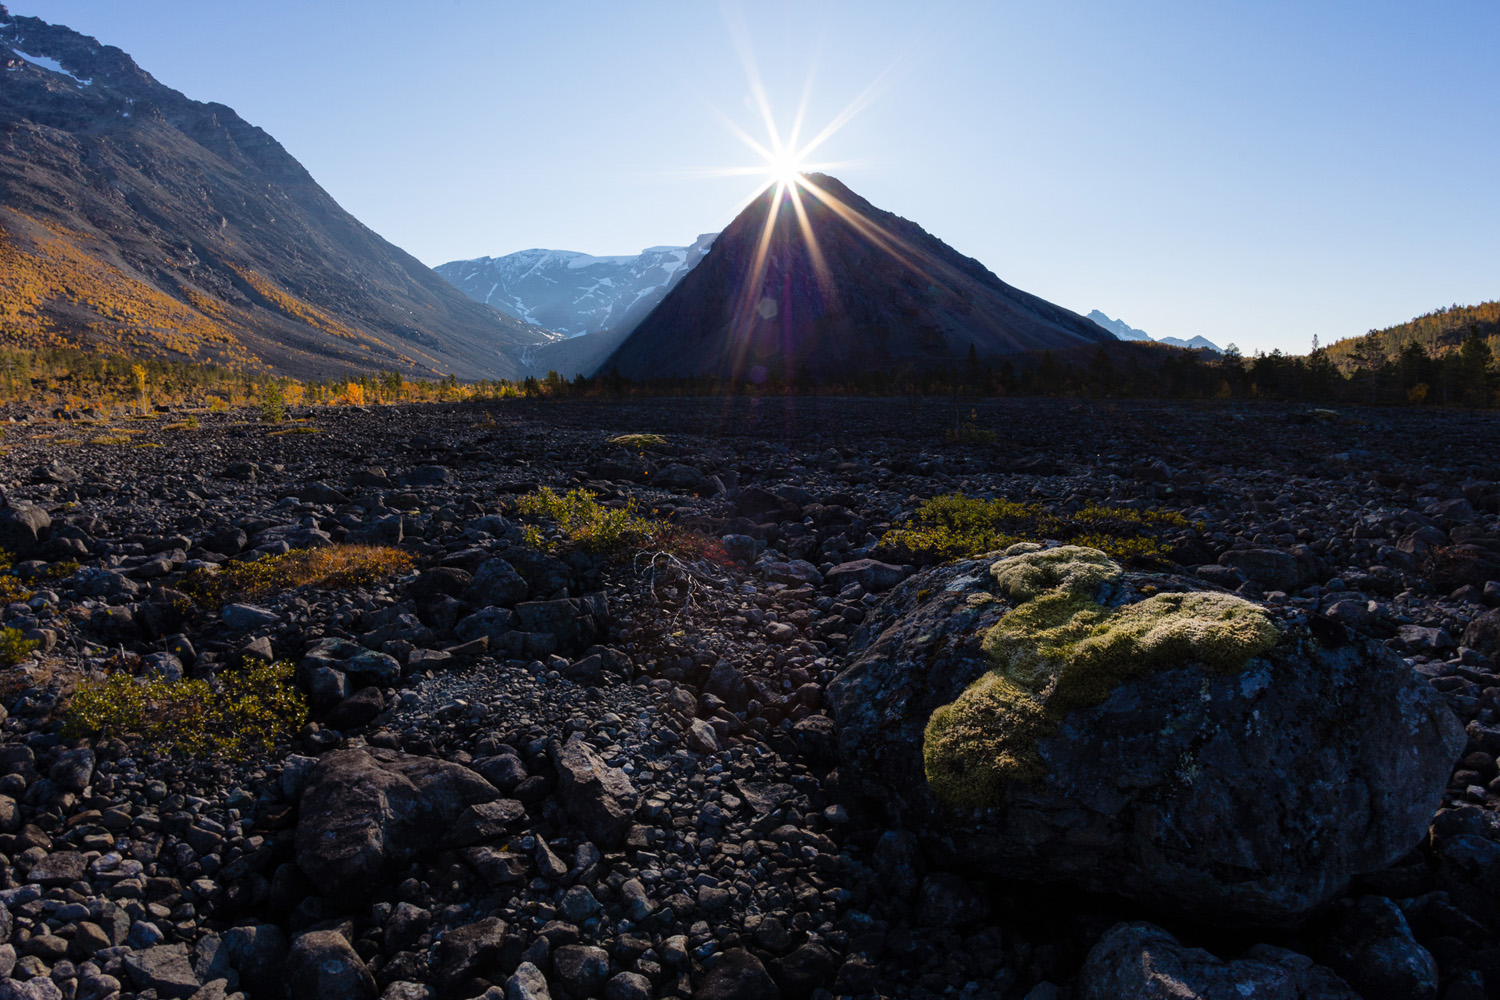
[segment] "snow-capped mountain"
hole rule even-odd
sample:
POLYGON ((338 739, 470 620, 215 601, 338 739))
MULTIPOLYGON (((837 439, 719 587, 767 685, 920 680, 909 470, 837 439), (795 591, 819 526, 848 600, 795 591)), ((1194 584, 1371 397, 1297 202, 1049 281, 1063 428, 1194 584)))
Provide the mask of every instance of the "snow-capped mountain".
POLYGON ((637 255, 597 256, 572 251, 532 249, 501 256, 454 261, 437 266, 436 271, 468 296, 519 319, 572 337, 632 327, 648 314, 677 283, 705 256, 717 234, 704 234, 688 247, 663 246, 648 248, 637 255))
POLYGON ((1153 338, 1144 331, 1130 326, 1122 320, 1114 319, 1096 309, 1088 314, 1087 318, 1115 335, 1119 340, 1155 342, 1170 346, 1186 349, 1204 349, 1219 353, 1223 353, 1219 347, 1200 335, 1187 340, 1174 337, 1153 338))
POLYGON ((1096 309, 1089 313, 1086 317, 1113 334, 1119 339, 1125 341, 1149 341, 1153 339, 1143 331, 1130 326, 1122 320, 1113 319, 1096 309))

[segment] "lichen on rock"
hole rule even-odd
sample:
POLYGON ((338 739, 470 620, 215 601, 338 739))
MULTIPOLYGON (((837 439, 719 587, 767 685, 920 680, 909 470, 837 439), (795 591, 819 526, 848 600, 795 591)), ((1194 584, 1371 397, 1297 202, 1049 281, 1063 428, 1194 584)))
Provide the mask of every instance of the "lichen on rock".
POLYGON ((1054 548, 1024 552, 999 560, 990 569, 1002 594, 1012 600, 1027 601, 1047 593, 1060 592, 1077 595, 1092 595, 1104 584, 1118 579, 1122 568, 1101 551, 1081 546, 1067 545, 1054 548))
POLYGON ((954 701, 933 711, 924 734, 923 755, 927 779, 937 797, 953 805, 976 808, 1001 805, 1010 781, 1035 781, 1045 772, 1036 748, 1069 711, 1102 703, 1121 684, 1165 667, 1193 664, 1213 673, 1232 673, 1275 646, 1282 633, 1264 609, 1232 595, 1213 593, 1166 593, 1120 607, 1107 607, 1094 600, 1101 587, 1120 578, 1121 568, 1097 550, 1068 546, 1016 555, 996 563, 991 569, 1002 592, 1022 602, 985 633, 983 648, 996 665, 954 701))

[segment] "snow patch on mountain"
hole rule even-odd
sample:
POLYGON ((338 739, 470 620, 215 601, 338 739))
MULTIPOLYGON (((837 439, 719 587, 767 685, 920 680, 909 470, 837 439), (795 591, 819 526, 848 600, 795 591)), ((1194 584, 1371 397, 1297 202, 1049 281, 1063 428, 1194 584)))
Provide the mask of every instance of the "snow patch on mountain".
POLYGON ((1113 334, 1118 339, 1124 341, 1133 341, 1154 342, 1185 349, 1204 349, 1219 353, 1223 353, 1219 347, 1200 335, 1187 340, 1174 337, 1153 338, 1144 331, 1130 326, 1122 320, 1112 319, 1101 311, 1096 309, 1089 313, 1086 318, 1113 334))
POLYGON ((704 234, 690 246, 653 246, 636 255, 595 256, 581 252, 532 248, 503 256, 454 261, 437 266, 437 272, 466 294, 516 318, 572 337, 629 327, 640 321, 704 257, 717 234, 704 234))

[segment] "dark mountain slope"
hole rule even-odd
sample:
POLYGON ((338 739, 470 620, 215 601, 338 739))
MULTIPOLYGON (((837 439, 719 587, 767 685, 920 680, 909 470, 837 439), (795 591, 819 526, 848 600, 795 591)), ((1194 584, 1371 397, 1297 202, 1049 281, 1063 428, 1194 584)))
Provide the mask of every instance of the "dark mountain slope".
POLYGON ((200 103, 158 83, 120 50, 37 18, 13 17, 0 6, 0 343, 16 346, 72 345, 274 368, 292 375, 315 376, 379 367, 471 377, 515 375, 515 366, 502 352, 548 336, 467 298, 422 263, 381 238, 344 211, 272 137, 222 105, 200 103))
POLYGON ((692 374, 758 378, 767 373, 791 374, 802 368, 824 376, 898 365, 935 366, 965 357, 971 344, 983 358, 1043 349, 1066 349, 1115 340, 1111 334, 1080 315, 1007 285, 974 259, 963 256, 915 224, 874 207, 830 176, 810 174, 799 199, 812 239, 805 237, 794 197, 769 193, 752 204, 720 235, 704 260, 679 283, 601 367, 631 377, 692 374))

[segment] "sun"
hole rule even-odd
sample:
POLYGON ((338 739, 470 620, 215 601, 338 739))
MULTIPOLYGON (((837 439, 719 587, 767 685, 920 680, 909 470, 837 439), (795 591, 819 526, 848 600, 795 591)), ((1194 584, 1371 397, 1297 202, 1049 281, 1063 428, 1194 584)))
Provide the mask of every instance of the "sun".
POLYGON ((803 159, 796 150, 790 147, 773 149, 767 157, 766 169, 772 182, 782 187, 789 187, 797 183, 805 172, 805 165, 803 159))

